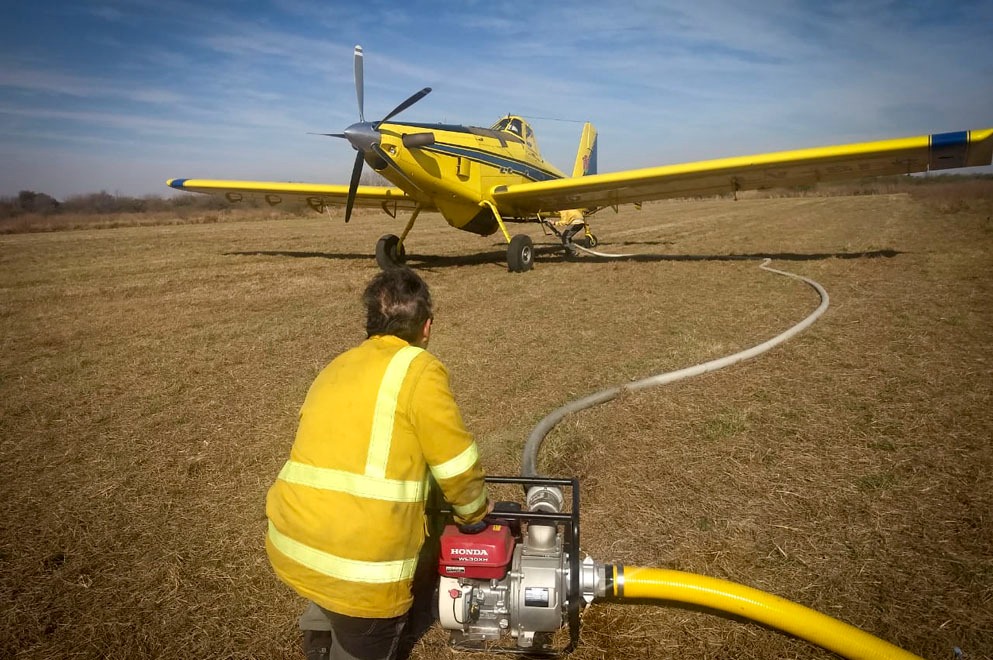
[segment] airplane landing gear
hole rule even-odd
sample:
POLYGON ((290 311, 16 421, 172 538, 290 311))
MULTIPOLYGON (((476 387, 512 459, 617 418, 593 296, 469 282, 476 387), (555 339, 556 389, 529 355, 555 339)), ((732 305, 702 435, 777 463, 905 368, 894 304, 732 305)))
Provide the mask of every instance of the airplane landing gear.
POLYGON ((403 264, 405 260, 405 250, 403 245, 400 240, 396 235, 389 234, 381 237, 377 243, 375 252, 377 262, 382 270, 387 270, 403 264))
POLYGON ((597 246, 599 242, 597 236, 590 231, 588 224, 576 222, 567 225, 560 230, 556 224, 545 219, 539 218, 539 222, 547 229, 546 234, 550 232, 557 236, 561 241, 565 256, 568 259, 577 256, 580 248, 591 249, 597 246))
POLYGON ((585 236, 576 242, 580 245, 588 249, 592 249, 598 245, 598 239, 592 232, 587 232, 585 236))
POLYGON ((533 267, 533 243, 529 236, 521 234, 513 237, 508 245, 507 256, 508 270, 512 272, 525 272, 529 270, 533 267))

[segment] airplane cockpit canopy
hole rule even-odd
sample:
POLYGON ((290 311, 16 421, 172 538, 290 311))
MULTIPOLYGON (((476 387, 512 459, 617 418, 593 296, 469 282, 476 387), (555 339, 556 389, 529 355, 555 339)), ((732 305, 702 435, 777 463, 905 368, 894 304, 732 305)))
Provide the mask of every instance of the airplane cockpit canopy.
POLYGON ((506 132, 516 136, 524 141, 528 148, 536 152, 539 151, 534 133, 529 124, 522 118, 508 115, 500 120, 492 126, 492 130, 506 132))

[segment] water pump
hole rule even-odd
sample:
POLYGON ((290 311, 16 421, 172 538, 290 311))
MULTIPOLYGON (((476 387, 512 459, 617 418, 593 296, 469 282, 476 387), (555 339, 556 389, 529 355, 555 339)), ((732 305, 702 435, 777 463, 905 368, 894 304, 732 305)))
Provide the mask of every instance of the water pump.
POLYGON ((527 490, 527 511, 514 502, 499 502, 485 522, 469 527, 446 526, 440 538, 438 609, 440 624, 451 632, 451 644, 457 648, 478 649, 506 646, 506 650, 532 654, 572 650, 578 642, 580 608, 593 600, 596 569, 589 558, 584 564, 579 561, 579 488, 576 479, 488 477, 487 483, 519 484, 527 490), (567 624, 569 628, 569 641, 564 649, 555 649, 553 634, 567 624), (568 512, 563 513, 563 489, 570 491, 571 505, 568 512))
MULTIPOLYGON (((451 632, 451 644, 458 649, 514 652, 532 655, 552 655, 571 652, 578 644, 581 608, 597 599, 655 601, 686 606, 752 620, 813 643, 849 659, 922 660, 914 655, 848 624, 772 594, 730 581, 668 569, 609 564, 579 559, 579 488, 577 479, 553 479, 538 477, 487 477, 489 484, 515 484, 525 487, 526 505, 501 501, 485 521, 469 528, 447 525, 440 537, 438 616, 442 626, 451 632), (564 506, 563 488, 571 492, 570 506, 564 506), (568 625, 568 642, 555 633, 568 625)), ((440 516, 450 516, 451 510, 433 504, 429 509, 440 516)))

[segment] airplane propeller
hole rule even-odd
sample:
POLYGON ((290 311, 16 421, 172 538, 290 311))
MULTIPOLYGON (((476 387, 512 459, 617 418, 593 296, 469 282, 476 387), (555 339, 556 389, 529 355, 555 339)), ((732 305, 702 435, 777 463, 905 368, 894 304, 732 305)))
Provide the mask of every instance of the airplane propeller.
POLYGON ((354 73, 359 121, 345 129, 344 133, 321 133, 320 135, 347 139, 357 151, 346 200, 345 215, 345 223, 349 222, 355 200, 366 154, 371 153, 384 162, 390 162, 380 145, 381 135, 378 130, 381 125, 417 102, 432 91, 429 86, 413 94, 381 119, 375 122, 366 122, 364 114, 364 80, 363 53, 361 45, 356 45, 354 52, 354 73))

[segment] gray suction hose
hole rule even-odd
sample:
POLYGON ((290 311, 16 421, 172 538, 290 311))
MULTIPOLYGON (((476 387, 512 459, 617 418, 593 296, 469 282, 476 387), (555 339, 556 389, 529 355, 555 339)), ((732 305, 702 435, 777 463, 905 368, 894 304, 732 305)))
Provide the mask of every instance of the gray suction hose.
POLYGON ((780 334, 756 346, 731 355, 675 371, 660 374, 630 383, 604 390, 566 404, 547 415, 532 431, 524 447, 522 459, 522 477, 537 477, 537 454, 546 435, 567 415, 612 400, 625 391, 632 392, 666 384, 718 370, 757 356, 788 340, 808 328, 828 309, 829 297, 825 289, 815 281, 795 274, 768 267, 771 259, 766 258, 760 266, 764 270, 805 282, 817 291, 821 299, 820 305, 802 321, 780 334))
MULTIPOLYGON (((709 577, 665 569, 600 564, 588 558, 583 563, 582 582, 592 586, 592 597, 610 596, 614 598, 684 603, 719 610, 764 624, 804 639, 852 660, 923 660, 917 656, 849 625, 798 604, 746 586, 709 577), (608 575, 613 588, 606 588, 608 575)), ((829 304, 828 294, 819 284, 807 278, 768 267, 770 259, 765 259, 761 265, 764 270, 806 282, 817 291, 821 299, 820 305, 801 322, 766 342, 732 355, 676 371, 661 374, 632 383, 602 391, 562 406, 545 417, 533 430, 525 446, 522 462, 522 475, 526 478, 537 477, 536 456, 544 437, 567 415, 610 400, 625 391, 634 391, 668 383, 717 370, 756 356, 793 337, 813 324, 826 310, 829 304)), ((563 503, 561 493, 553 487, 535 485, 528 490, 527 503, 531 511, 560 511, 563 503)))

